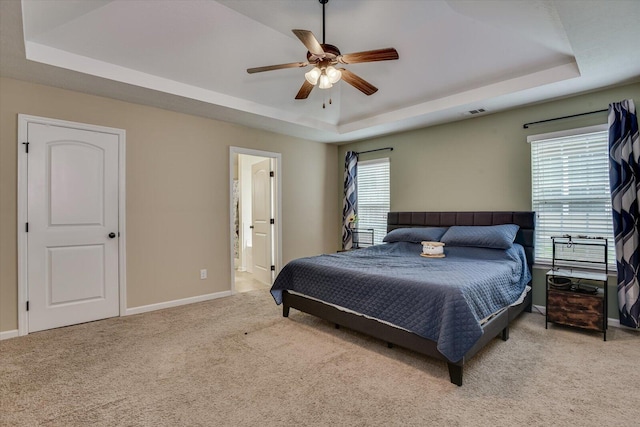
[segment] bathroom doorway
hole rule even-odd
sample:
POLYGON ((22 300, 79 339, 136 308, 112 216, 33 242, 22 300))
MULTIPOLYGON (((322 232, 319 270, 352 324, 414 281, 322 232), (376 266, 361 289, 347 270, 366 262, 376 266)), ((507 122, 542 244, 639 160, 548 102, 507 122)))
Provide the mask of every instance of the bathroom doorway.
POLYGON ((278 175, 279 154, 231 147, 231 209, 232 292, 246 292, 258 289, 269 289, 272 283, 279 263, 281 251, 279 245, 280 239, 279 214, 279 193, 278 175))

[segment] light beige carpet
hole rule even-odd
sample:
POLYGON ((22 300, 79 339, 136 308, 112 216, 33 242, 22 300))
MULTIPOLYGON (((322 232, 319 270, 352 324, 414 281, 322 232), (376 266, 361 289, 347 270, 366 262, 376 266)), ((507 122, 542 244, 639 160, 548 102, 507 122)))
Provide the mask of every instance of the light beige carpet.
POLYGON ((541 314, 525 314, 513 324, 508 342, 495 340, 466 365, 463 388, 450 384, 446 364, 398 348, 388 349, 385 344, 293 310, 289 319, 281 318, 281 307, 276 307, 267 291, 259 290, 223 299, 139 315, 111 319, 42 332, 0 342, 0 426, 254 426, 305 425, 526 426, 633 426, 640 420, 640 401, 636 398, 640 382, 640 334, 611 327, 608 342, 603 342, 601 335, 552 326, 546 331, 541 314))

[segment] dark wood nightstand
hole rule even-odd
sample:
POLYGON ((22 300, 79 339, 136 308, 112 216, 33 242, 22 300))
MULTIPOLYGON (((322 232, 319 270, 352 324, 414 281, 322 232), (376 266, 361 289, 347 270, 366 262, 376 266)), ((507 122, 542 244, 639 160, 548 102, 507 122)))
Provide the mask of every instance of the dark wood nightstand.
POLYGON ((547 272, 546 311, 546 328, 548 322, 603 332, 605 342, 608 323, 606 290, 607 282, 607 276, 603 273, 597 273, 578 271, 551 270, 547 272), (587 280, 591 283, 600 283, 601 285, 594 294, 580 292, 578 283, 583 280, 587 280), (554 288, 549 278, 560 277, 571 279, 572 285, 567 289, 558 289, 554 288))
POLYGON ((547 272, 545 289, 546 299, 546 311, 545 328, 548 328, 548 322, 602 332, 605 342, 608 327, 607 274, 608 243, 605 238, 598 238, 562 236, 553 238, 553 268, 547 272), (556 262, 569 263, 572 267, 558 267, 556 262), (595 268, 601 268, 605 271, 585 270, 584 266, 595 268))

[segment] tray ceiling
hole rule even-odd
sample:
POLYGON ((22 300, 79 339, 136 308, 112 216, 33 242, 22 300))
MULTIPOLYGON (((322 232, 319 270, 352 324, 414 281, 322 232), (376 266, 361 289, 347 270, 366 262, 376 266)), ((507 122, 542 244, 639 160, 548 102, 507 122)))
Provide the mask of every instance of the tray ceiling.
POLYGON ((249 75, 246 68, 306 60, 306 49, 290 30, 296 28, 311 30, 322 42, 322 7, 317 0, 186 0, 76 0, 44 1, 0 2, 2 46, 0 72, 4 75, 189 113, 324 142, 345 142, 466 118, 469 110, 484 108, 488 113, 637 80, 640 76, 640 25, 640 2, 620 0, 571 1, 533 0, 522 2, 491 0, 466 1, 360 0, 331 0, 326 7, 326 42, 337 46, 345 53, 388 47, 397 48, 400 60, 344 66, 379 88, 378 92, 368 97, 342 81, 329 90, 314 89, 307 100, 294 100, 308 69, 293 68, 249 75))

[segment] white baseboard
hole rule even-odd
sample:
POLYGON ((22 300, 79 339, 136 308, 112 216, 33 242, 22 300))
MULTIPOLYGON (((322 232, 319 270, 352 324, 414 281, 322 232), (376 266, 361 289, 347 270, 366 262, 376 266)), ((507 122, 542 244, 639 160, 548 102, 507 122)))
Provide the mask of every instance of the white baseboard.
MULTIPOLYGON (((633 331, 638 331, 637 329, 631 328, 620 324, 619 319, 609 318, 608 319, 608 326, 625 329, 633 331)), ((537 305, 533 305, 533 309, 536 310, 543 315, 547 314, 546 313, 546 307, 544 306, 537 305)))
POLYGON ((143 313, 158 310, 174 307, 189 304, 211 300, 233 295, 231 291, 224 291, 215 293, 192 297, 176 300, 136 307, 126 309, 125 316, 143 313))
POLYGON ((533 304, 532 306, 533 310, 535 310, 539 312, 540 314, 545 315, 546 315, 546 306, 542 306, 533 304))
MULTIPOLYGON (((143 313, 163 309, 189 304, 211 300, 233 295, 231 291, 224 291, 215 293, 165 302, 126 309, 125 316, 143 313)), ((0 341, 17 337, 20 335, 17 329, 15 330, 4 331, 0 332, 0 341)))
POLYGON ((608 324, 611 326, 615 327, 632 331, 640 332, 640 329, 637 329, 633 328, 623 325, 620 324, 619 319, 615 319, 609 318, 608 320, 608 324))
POLYGON ((0 332, 0 341, 3 340, 4 340, 17 337, 19 336, 19 333, 17 329, 16 330, 12 330, 0 332))

